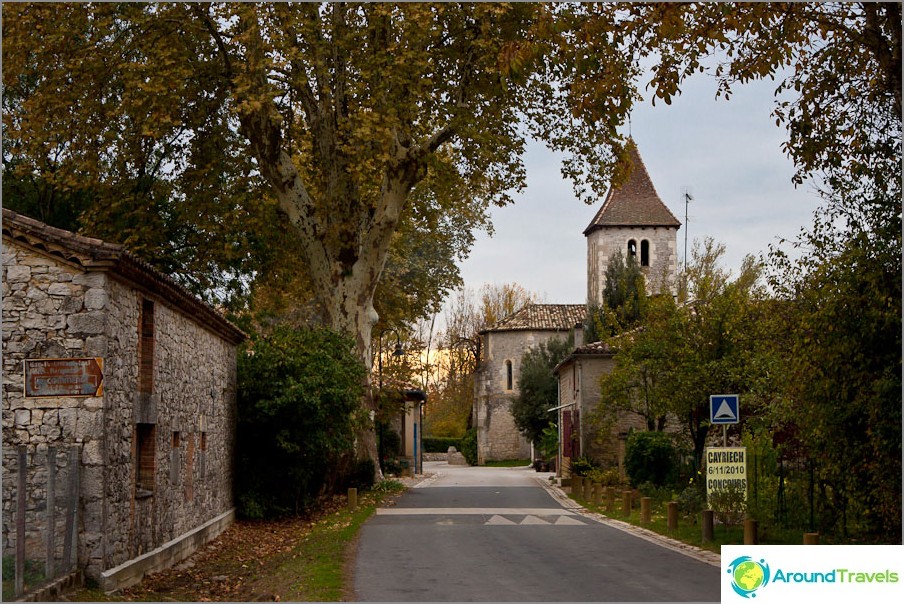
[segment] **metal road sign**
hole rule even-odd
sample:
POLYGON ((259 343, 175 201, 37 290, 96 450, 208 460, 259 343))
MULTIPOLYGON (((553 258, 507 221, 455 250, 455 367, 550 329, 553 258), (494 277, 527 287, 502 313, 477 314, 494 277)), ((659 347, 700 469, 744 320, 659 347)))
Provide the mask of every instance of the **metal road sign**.
POLYGON ((723 424, 735 424, 739 423, 739 396, 735 394, 729 395, 710 395, 710 420, 713 425, 723 424))
POLYGON ((25 397, 94 397, 102 395, 103 381, 103 358, 64 358, 60 359, 25 359, 25 397))

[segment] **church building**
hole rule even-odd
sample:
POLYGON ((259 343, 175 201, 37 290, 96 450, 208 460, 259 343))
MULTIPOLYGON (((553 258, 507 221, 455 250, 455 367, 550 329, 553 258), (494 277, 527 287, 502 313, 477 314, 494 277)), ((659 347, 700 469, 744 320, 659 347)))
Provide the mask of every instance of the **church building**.
MULTIPOLYGON (((583 344, 581 331, 589 307, 601 304, 608 261, 616 251, 635 258, 647 278, 647 291, 652 294, 675 293, 677 270, 677 232, 681 224, 659 197, 634 142, 629 140, 630 175, 620 187, 610 189, 604 202, 584 232, 587 243, 587 298, 585 304, 529 304, 480 333, 484 354, 475 377, 474 421, 477 428, 478 461, 480 465, 492 460, 527 459, 531 456, 531 444, 518 432, 511 414, 511 402, 517 397, 521 357, 530 348, 551 339, 575 337, 575 351, 568 359, 607 363, 606 367, 588 370, 595 376, 611 367, 612 355, 605 347, 583 344)), ((564 418, 559 408, 560 433, 565 423, 569 434, 559 436, 576 445, 568 449, 568 455, 579 456, 584 427, 578 418, 586 409, 568 408, 564 418)), ((576 396, 575 383, 570 386, 570 401, 585 400, 598 402, 598 387, 590 381, 583 381, 582 388, 596 391, 596 396, 576 396)), ((560 407, 563 399, 560 391, 560 401, 550 407, 560 407)))

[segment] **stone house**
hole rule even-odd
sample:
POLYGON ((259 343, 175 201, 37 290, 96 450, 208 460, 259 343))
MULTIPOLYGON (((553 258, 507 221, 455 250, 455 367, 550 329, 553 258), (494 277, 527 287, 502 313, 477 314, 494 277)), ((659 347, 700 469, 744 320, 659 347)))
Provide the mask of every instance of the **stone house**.
POLYGON ((520 459, 529 459, 531 455, 531 443, 521 435, 515 426, 511 411, 512 400, 517 397, 521 358, 530 348, 555 338, 568 339, 576 325, 583 325, 586 310, 584 304, 529 304, 479 334, 482 341, 482 357, 475 380, 475 424, 477 428, 478 464, 483 465, 486 461, 520 459))
MULTIPOLYGON (((14 547, 13 519, 16 514, 16 450, 23 445, 30 459, 47 460, 48 447, 80 447, 76 565, 108 591, 136 582, 144 575, 179 561, 227 527, 233 518, 233 466, 236 413, 236 347, 245 337, 242 332, 171 279, 119 246, 61 230, 4 209, 2 226, 3 360, 2 422, 3 438, 3 555, 14 547), (85 376, 72 375, 72 368, 82 364, 101 370, 85 388, 85 376)), ((26 524, 35 534, 47 530, 38 497, 43 487, 38 476, 28 476, 26 524)))
MULTIPOLYGON (((575 333, 575 350, 558 372, 562 399, 549 407, 573 404, 561 417, 569 436, 563 440, 578 446, 578 457, 591 444, 588 431, 581 421, 599 401, 598 378, 612 367, 612 353, 600 343, 584 344, 575 327, 584 323, 588 308, 601 304, 609 258, 619 251, 637 260, 647 280, 648 294, 676 293, 677 257, 677 232, 681 224, 659 197, 633 140, 628 145, 633 169, 620 187, 610 189, 603 203, 583 233, 587 242, 587 296, 585 304, 529 305, 480 333, 485 354, 475 379, 474 420, 477 427, 479 464, 488 460, 528 458, 531 446, 516 430, 510 410, 510 401, 516 396, 521 355, 531 347, 554 337, 566 338, 575 333)), ((610 452, 617 458, 617 444, 610 452)))
POLYGON ((593 420, 593 413, 600 403, 601 397, 599 384, 602 377, 613 370, 616 352, 605 343, 597 342, 584 345, 581 339, 583 329, 575 329, 575 349, 554 370, 559 385, 559 404, 557 408, 559 432, 559 448, 557 458, 557 474, 569 477, 571 460, 586 456, 607 467, 616 467, 620 474, 624 475, 625 443, 628 432, 632 429, 646 430, 645 420, 641 416, 634 414, 619 413, 611 425, 599 426, 593 420))

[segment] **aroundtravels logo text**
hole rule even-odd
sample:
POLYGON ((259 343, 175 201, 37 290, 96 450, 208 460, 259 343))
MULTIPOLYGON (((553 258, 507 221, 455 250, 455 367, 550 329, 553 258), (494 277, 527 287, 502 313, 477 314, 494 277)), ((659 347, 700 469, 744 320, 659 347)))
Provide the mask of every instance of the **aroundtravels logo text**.
POLYGON ((773 574, 765 559, 755 560, 749 556, 741 556, 734 559, 727 567, 727 571, 731 578, 731 585, 735 593, 745 598, 756 598, 756 591, 771 583, 800 584, 808 583, 831 584, 866 584, 899 583, 899 573, 887 569, 876 572, 867 572, 845 568, 836 568, 823 572, 803 572, 779 569, 773 574))

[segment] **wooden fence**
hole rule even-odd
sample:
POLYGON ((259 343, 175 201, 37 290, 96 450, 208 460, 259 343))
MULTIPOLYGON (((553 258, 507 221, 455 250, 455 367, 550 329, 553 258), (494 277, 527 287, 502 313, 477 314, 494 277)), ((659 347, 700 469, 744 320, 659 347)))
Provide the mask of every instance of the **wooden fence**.
POLYGON ((7 458, 6 463, 15 462, 3 473, 9 478, 15 477, 15 504, 8 507, 10 514, 4 525, 11 534, 4 539, 3 565, 4 573, 4 601, 10 596, 20 598, 74 571, 77 567, 79 490, 81 445, 66 446, 50 446, 40 449, 19 445, 13 460, 7 458), (12 590, 8 589, 8 577, 14 579, 12 590), (13 573, 8 572, 13 564, 13 573))

